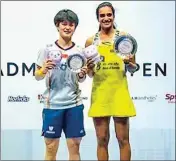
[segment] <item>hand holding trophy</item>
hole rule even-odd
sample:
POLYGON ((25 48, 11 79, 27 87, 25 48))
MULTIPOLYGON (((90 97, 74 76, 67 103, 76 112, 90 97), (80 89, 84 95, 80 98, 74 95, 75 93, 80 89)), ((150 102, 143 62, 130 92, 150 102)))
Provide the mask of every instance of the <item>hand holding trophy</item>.
POLYGON ((128 71, 132 74, 138 70, 139 69, 139 65, 135 63, 133 58, 135 55, 137 51, 137 46, 138 48, 137 42, 134 37, 133 37, 130 35, 121 35, 123 36, 119 36, 115 39, 114 44, 114 50, 117 54, 117 55, 121 57, 126 65, 128 71))
POLYGON ((94 64, 96 64, 101 61, 100 56, 100 54, 99 54, 96 46, 95 45, 91 45, 87 47, 83 50, 84 55, 88 61, 90 58, 94 64))
POLYGON ((84 52, 80 53, 76 53, 69 56, 67 61, 67 65, 69 69, 73 72, 79 73, 81 71, 81 67, 82 68, 86 65, 87 61, 89 61, 90 58, 91 60, 94 64, 95 64, 101 61, 100 59, 100 55, 98 53, 97 49, 95 45, 91 45, 87 47, 82 51, 84 52))
POLYGON ((70 55, 67 60, 67 67, 73 72, 78 73, 82 70, 80 69, 84 67, 86 63, 86 59, 82 53, 76 53, 71 55, 70 55))
POLYGON ((61 57, 61 52, 56 50, 57 51, 50 51, 47 55, 47 60, 45 62, 43 67, 47 69, 46 72, 48 72, 48 70, 52 70, 53 68, 58 66, 59 65, 62 58, 61 57))
POLYGON ((99 63, 100 62, 101 62, 100 54, 98 53, 97 46, 93 45, 91 45, 87 47, 84 49, 84 54, 87 59, 87 64, 86 62, 87 67, 88 71, 87 69, 87 75, 88 73, 89 77, 93 77, 94 73, 95 75, 94 69, 95 65, 99 63))

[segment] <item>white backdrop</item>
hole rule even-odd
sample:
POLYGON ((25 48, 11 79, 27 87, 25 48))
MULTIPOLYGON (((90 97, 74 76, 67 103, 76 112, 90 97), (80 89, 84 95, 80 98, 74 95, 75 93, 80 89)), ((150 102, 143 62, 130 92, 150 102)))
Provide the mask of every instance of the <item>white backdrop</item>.
MULTIPOLYGON (((66 8, 72 9, 79 15, 80 22, 73 39, 77 44, 84 46, 86 39, 97 31, 98 27, 98 23, 96 19, 95 11, 100 1, 78 2, 79 1, 51 2, 44 1, 42 2, 24 2, 20 1, 16 2, 7 2, 3 1, 1 4, 1 64, 1 68, 4 74, 1 78, 2 83, 1 86, 1 123, 2 129, 41 129, 41 117, 42 105, 36 97, 44 91, 44 81, 38 83, 31 74, 33 73, 27 73, 22 77, 22 64, 23 62, 29 66, 36 61, 38 50, 43 47, 48 43, 52 43, 58 38, 58 34, 53 22, 54 15, 61 9, 66 8), (14 76, 7 76, 7 62, 13 62, 17 64, 19 68, 18 74, 14 76), (19 96, 25 95, 30 98, 29 102, 7 102, 9 96, 19 96)), ((137 62, 141 65, 141 69, 132 77, 128 74, 129 86, 131 96, 145 97, 152 97, 154 101, 150 103, 147 98, 140 100, 134 100, 137 111, 137 116, 131 120, 131 128, 156 128, 175 129, 175 103, 169 103, 165 98, 166 93, 175 95, 175 6, 174 2, 156 2, 128 1, 126 2, 118 1, 112 3, 116 9, 116 21, 118 28, 128 32, 136 38, 139 46, 136 58, 137 62), (163 63, 167 63, 167 76, 163 76, 159 71, 159 76, 155 76, 155 62, 163 68, 163 63), (143 63, 152 63, 151 70, 146 73, 152 73, 152 77, 143 77, 143 63)), ((85 125, 87 129, 93 129, 92 121, 87 115, 90 103, 91 79, 87 79, 81 86, 83 97, 88 97, 88 100, 84 100, 85 108, 85 125)), ((13 67, 10 72, 14 72, 13 67)))

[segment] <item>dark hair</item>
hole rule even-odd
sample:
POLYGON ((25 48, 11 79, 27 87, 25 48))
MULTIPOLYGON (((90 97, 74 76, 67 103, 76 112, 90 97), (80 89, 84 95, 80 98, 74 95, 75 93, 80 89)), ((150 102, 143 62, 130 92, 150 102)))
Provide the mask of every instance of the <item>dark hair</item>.
POLYGON ((115 16, 115 10, 111 3, 109 2, 104 2, 100 4, 99 5, 96 10, 96 15, 98 20, 99 16, 99 9, 103 7, 106 7, 107 6, 111 8, 114 18, 115 16))
MULTIPOLYGON (((115 10, 111 3, 109 2, 104 2, 100 4, 99 5, 96 10, 96 16, 98 21, 99 17, 99 9, 103 7, 106 7, 107 6, 111 8, 114 18, 115 16, 115 10)), ((101 26, 99 26, 99 32, 101 30, 101 26)), ((116 28, 114 24, 113 26, 114 30, 116 28)))
POLYGON ((65 21, 69 21, 73 23, 75 23, 76 28, 79 22, 79 20, 77 14, 75 13, 71 10, 67 9, 62 9, 64 10, 61 10, 56 14, 54 18, 54 23, 56 27, 57 23, 59 23, 65 21))

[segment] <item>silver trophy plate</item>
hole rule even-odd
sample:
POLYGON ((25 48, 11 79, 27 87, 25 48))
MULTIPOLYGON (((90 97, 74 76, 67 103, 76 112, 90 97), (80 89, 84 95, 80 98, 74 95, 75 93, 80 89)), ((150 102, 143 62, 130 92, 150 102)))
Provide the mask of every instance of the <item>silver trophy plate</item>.
POLYGON ((137 50, 137 43, 136 41, 132 36, 128 35, 125 35, 121 36, 117 37, 117 38, 114 42, 114 50, 119 56, 123 57, 127 56, 131 54, 135 54, 137 50))
POLYGON ((72 71, 72 72, 79 73, 80 72, 82 67, 85 66, 86 62, 86 59, 84 58, 85 57, 79 54, 72 54, 74 55, 70 55, 67 60, 67 63, 68 69, 72 71))

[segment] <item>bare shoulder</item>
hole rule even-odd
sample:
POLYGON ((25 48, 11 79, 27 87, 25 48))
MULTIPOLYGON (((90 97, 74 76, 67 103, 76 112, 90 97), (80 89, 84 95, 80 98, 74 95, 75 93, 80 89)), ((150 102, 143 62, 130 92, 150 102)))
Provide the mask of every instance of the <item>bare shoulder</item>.
POLYGON ((93 42, 94 36, 89 37, 86 41, 85 46, 86 47, 90 46, 93 42))
POLYGON ((120 36, 127 35, 128 35, 128 33, 124 31, 120 31, 119 34, 120 36))

